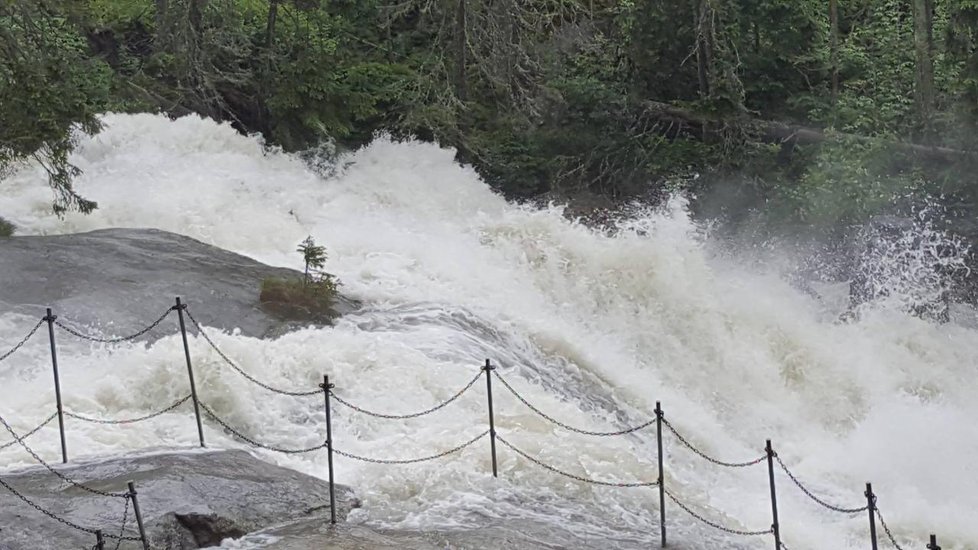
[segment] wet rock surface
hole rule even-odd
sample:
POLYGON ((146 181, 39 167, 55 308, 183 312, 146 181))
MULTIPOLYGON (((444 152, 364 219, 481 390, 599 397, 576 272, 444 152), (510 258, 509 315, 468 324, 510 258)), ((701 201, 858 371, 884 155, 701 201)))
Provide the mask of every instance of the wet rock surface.
MULTIPOLYGON (((301 273, 288 269, 271 267, 246 257, 177 234, 151 229, 108 229, 76 234, 45 236, 18 236, 0 239, 0 309, 41 317, 48 306, 63 320, 91 332, 112 336, 128 335, 156 320, 172 305, 179 295, 202 324, 227 330, 239 329, 245 336, 274 337, 304 324, 281 321, 261 308, 258 300, 261 282, 265 277, 297 277, 301 273)), ((141 338, 151 341, 178 330, 176 314, 141 338)), ((358 303, 340 296, 334 306, 338 316, 358 309, 358 303)))
MULTIPOLYGON (((305 520, 313 524, 326 524, 329 516, 328 484, 323 480, 261 461, 245 451, 210 451, 164 452, 106 459, 55 467, 63 474, 96 490, 124 494, 129 480, 134 481, 142 517, 152 549, 195 549, 218 545, 225 538, 236 538, 267 527, 305 520)), ((32 468, 18 472, 2 474, 0 479, 55 516, 89 529, 102 529, 105 534, 120 534, 125 504, 125 499, 93 494, 64 482, 43 468, 32 468)), ((91 548, 96 542, 95 535, 75 529, 39 512, 7 490, 0 490, 0 548, 12 550, 62 550, 68 548, 91 548)), ((341 522, 359 504, 349 488, 337 485, 337 514, 341 522)), ((125 536, 135 536, 137 532, 133 511, 130 507, 125 536)), ((142 548, 139 542, 123 541, 121 549, 142 548)), ((108 539, 106 548, 115 548, 116 541, 108 539)))

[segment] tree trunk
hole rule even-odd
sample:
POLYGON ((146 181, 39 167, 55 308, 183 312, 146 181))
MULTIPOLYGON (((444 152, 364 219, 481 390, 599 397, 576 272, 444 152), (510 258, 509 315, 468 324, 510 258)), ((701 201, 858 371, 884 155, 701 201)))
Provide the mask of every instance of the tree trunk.
POLYGON ((188 15, 190 26, 195 35, 200 36, 202 28, 203 10, 204 6, 207 2, 207 0, 190 0, 188 15))
POLYGON ((839 91, 839 67, 838 50, 839 30, 838 7, 838 0, 829 0, 830 34, 830 53, 831 75, 831 99, 833 107, 836 105, 839 91))
POLYGON ((520 94, 517 71, 519 65, 519 61, 518 57, 521 52, 520 36, 517 18, 518 11, 520 7, 517 0, 509 0, 506 4, 506 26, 508 38, 505 38, 507 46, 506 66, 507 78, 511 97, 515 100, 520 94))
POLYGON ((759 55, 761 50, 760 43, 760 36, 759 25, 756 21, 752 23, 753 46, 755 55, 759 55))
POLYGON ((466 49, 467 45, 466 24, 466 0, 457 0, 456 16, 455 45, 455 66, 456 94, 460 101, 465 101, 467 96, 466 77, 466 49))
POLYGON ((271 119, 266 101, 272 94, 274 50, 273 52, 275 31, 277 20, 277 14, 280 0, 269 0, 269 7, 267 17, 265 41, 265 48, 260 65, 261 74, 258 81, 259 91, 255 100, 257 108, 258 126, 263 134, 269 136, 273 133, 270 123, 271 119))
POLYGON ((155 16, 155 33, 153 41, 153 49, 158 52, 164 49, 169 41, 168 36, 169 30, 167 24, 168 0, 155 0, 156 13, 155 16))
POLYGON ((929 134, 933 119, 935 104, 935 92, 933 58, 933 17, 932 0, 912 0, 914 27, 914 39, 916 58, 916 77, 915 95, 919 120, 925 135, 929 134))
POLYGON ((266 49, 271 49, 274 40, 274 36, 279 0, 269 0, 269 6, 267 18, 265 45, 266 49))
MULTIPOLYGON (((649 101, 643 103, 646 112, 659 121, 668 124, 673 138, 682 133, 689 135, 701 135, 704 127, 722 122, 727 126, 736 126, 756 137, 757 141, 765 143, 806 145, 820 143, 831 139, 821 129, 792 125, 774 121, 744 117, 722 120, 665 103, 649 101)), ((946 147, 904 142, 892 142, 892 146, 895 150, 906 153, 911 153, 929 161, 947 162, 965 159, 978 160, 978 151, 963 150, 946 147)), ((851 134, 838 134, 843 137, 860 141, 866 141, 872 138, 851 134)))
POLYGON ((699 5, 697 10, 695 30, 696 34, 698 79, 701 99, 709 97, 711 93, 710 84, 710 72, 712 60, 712 12, 710 0, 699 0, 699 5))
POLYGON ((203 39, 203 10, 208 0, 190 0, 187 13, 188 27, 187 54, 189 63, 188 76, 192 90, 198 95, 200 102, 200 109, 205 115, 218 119, 219 114, 211 103, 212 99, 206 91, 207 85, 204 76, 204 65, 205 57, 202 45, 203 39))

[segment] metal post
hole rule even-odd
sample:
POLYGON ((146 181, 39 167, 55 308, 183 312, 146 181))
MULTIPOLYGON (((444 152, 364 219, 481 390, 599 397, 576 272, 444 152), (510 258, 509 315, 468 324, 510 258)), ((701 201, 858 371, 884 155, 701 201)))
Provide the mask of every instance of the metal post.
POLYGON ((660 502, 660 518, 661 546, 665 548, 667 544, 666 537, 665 506, 664 471, 663 460, 662 427, 663 413, 660 402, 657 400, 655 412, 656 413, 657 435, 658 457, 658 483, 660 502))
POLYGON ((96 530, 95 533, 97 541, 95 549, 99 550, 104 550, 104 541, 103 534, 101 530, 96 530))
POLYGON ((490 360, 486 359, 485 365, 483 368, 486 374, 488 403, 489 415, 491 451, 493 476, 498 478, 496 451, 496 444, 495 440, 496 434, 494 426, 493 404, 492 395, 492 388, 491 383, 493 367, 490 360))
POLYGON ((46 308, 46 316, 42 319, 48 323, 53 370, 60 435, 63 463, 67 463, 68 459, 66 447, 63 407, 60 386, 54 327, 54 322, 57 318, 52 312, 52 308, 46 308))
POLYGON ((137 497, 137 492, 133 481, 128 481, 129 495, 132 501, 133 510, 137 521, 138 530, 144 550, 150 550, 150 548, 146 534, 137 497))
POLYGON ((930 541, 926 548, 929 550, 941 550, 941 548, 938 544, 937 542, 936 535, 931 533, 930 537, 930 541))
POLYGON ((870 524, 870 530, 872 550, 878 550, 878 546, 875 520, 876 502, 876 497, 873 493, 871 483, 867 483, 866 488, 865 495, 867 499, 869 520, 870 524))
POLYGON ((187 305, 181 303, 181 299, 177 296, 176 303, 173 309, 177 310, 183 342, 190 384, 191 394, 194 406, 200 445, 205 448, 205 444, 198 398, 196 390, 195 382, 184 319, 183 312, 187 305))
POLYGON ((775 550, 781 550, 781 546, 779 522, 777 504, 776 491, 773 462, 775 455, 772 447, 771 440, 766 440, 766 450, 768 467, 773 518, 772 529, 775 540, 775 550))
POLYGON ((336 525, 335 499, 333 459, 331 424, 330 390, 335 386, 329 382, 328 375, 324 375, 324 381, 322 386, 324 393, 326 422, 327 436, 326 443, 328 454, 329 495, 330 499, 330 523, 336 525))

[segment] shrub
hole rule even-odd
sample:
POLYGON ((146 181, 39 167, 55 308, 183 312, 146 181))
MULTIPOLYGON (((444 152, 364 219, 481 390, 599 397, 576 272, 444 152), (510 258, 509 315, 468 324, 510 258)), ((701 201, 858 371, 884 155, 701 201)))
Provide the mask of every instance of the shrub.
POLYGON ((303 279, 267 278, 262 281, 260 300, 262 307, 273 314, 287 320, 327 322, 336 315, 332 307, 337 292, 335 283, 331 277, 316 281, 306 283, 303 279))
POLYGON ((13 235, 16 229, 14 225, 6 220, 0 216, 0 237, 9 237, 13 235))
POLYGON ((332 307, 337 293, 337 282, 332 275, 321 270, 325 263, 326 257, 325 247, 317 246, 311 236, 299 244, 297 251, 303 255, 305 266, 302 278, 267 278, 263 280, 259 299, 262 307, 271 313, 288 320, 329 322, 336 314, 332 307))

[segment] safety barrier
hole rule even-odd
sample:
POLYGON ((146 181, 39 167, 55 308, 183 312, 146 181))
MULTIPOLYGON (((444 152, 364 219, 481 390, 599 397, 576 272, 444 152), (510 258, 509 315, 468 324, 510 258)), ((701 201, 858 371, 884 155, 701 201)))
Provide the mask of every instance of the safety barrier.
MULTIPOLYGON (((656 402, 653 418, 631 427, 607 431, 586 430, 569 425, 544 412, 528 400, 501 375, 489 359, 469 382, 447 399, 426 409, 411 413, 396 413, 372 411, 336 394, 327 374, 316 389, 282 389, 261 381, 241 367, 218 347, 180 298, 176 298, 176 303, 151 324, 128 336, 104 338, 91 335, 60 320, 48 308, 45 316, 20 340, 0 357, 0 363, 15 353, 31 339, 46 321, 48 326, 57 410, 29 432, 19 436, 1 415, 0 422, 13 439, 0 449, 19 444, 40 464, 65 483, 101 497, 125 501, 118 535, 76 524, 45 510, 0 477, 0 485, 39 512, 69 527, 96 537, 95 549, 104 550, 105 540, 116 540, 116 550, 125 541, 138 541, 147 550, 151 547, 145 533, 134 484, 129 482, 127 492, 115 493, 95 489, 72 479, 43 460, 25 441, 58 418, 63 463, 68 462, 65 428, 65 416, 83 422, 103 424, 128 424, 146 421, 176 410, 189 401, 193 403, 200 447, 205 447, 202 413, 234 437, 254 447, 285 454, 303 454, 325 450, 327 454, 331 525, 336 523, 333 454, 353 460, 386 465, 404 465, 436 460, 462 451, 489 436, 492 476, 498 477, 496 441, 534 465, 553 473, 583 483, 616 488, 657 488, 659 495, 659 515, 661 547, 667 544, 666 498, 698 521, 722 532, 746 537, 771 536, 776 550, 786 550, 779 520, 775 477, 775 464, 807 498, 829 511, 850 516, 867 513, 872 550, 878 550, 877 520, 883 529, 887 541, 898 550, 904 550, 882 517, 870 482, 863 493, 866 505, 849 507, 832 504, 817 495, 792 472, 767 440, 762 455, 739 462, 720 460, 697 447, 666 418, 660 402, 656 402), (64 410, 62 405, 55 334, 55 326, 75 337, 94 342, 110 344, 135 340, 157 327, 175 310, 178 316, 189 380, 190 394, 153 413, 131 419, 99 419, 64 410), (231 369, 253 384, 270 392, 296 398, 323 396, 327 436, 322 443, 303 448, 285 448, 263 443, 247 436, 220 416, 199 397, 196 387, 184 314, 188 318, 200 337, 231 369), (560 469, 519 448, 496 431, 492 391, 494 378, 518 401, 535 414, 564 430, 587 436, 602 437, 625 436, 656 425, 657 479, 646 481, 597 480, 560 469), (417 458, 391 459, 360 456, 334 447, 332 431, 332 400, 360 414, 387 420, 402 420, 422 417, 446 408, 472 389, 485 376, 489 428, 449 449, 417 458), (708 518, 685 503, 666 487, 663 445, 663 427, 684 447, 702 459, 722 468, 743 469, 766 463, 773 523, 767 528, 750 530, 734 528, 708 518), (136 519, 139 535, 126 533, 130 504, 136 519)), ((936 535, 930 534, 927 550, 939 550, 936 535)))

